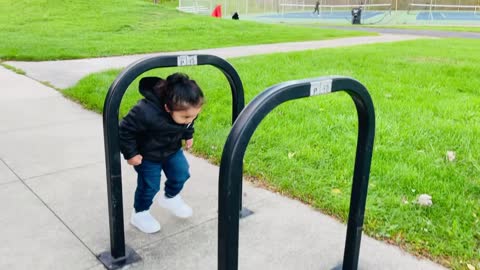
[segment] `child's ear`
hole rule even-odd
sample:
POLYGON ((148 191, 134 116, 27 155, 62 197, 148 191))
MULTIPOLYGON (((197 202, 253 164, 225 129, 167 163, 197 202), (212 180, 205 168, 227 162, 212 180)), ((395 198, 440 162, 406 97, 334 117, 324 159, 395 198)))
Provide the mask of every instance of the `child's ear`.
POLYGON ((167 104, 164 104, 164 107, 167 113, 168 111, 170 114, 171 110, 168 108, 167 104))

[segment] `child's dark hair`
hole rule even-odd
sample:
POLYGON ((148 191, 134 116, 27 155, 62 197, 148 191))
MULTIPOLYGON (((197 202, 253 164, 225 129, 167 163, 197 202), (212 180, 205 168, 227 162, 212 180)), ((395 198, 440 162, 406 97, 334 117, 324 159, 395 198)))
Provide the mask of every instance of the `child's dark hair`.
POLYGON ((190 79, 187 74, 179 73, 174 73, 167 77, 167 79, 159 81, 153 88, 154 92, 160 98, 161 102, 167 106, 169 110, 175 111, 187 109, 191 107, 199 107, 203 105, 204 101, 204 96, 202 91, 195 81, 190 79))

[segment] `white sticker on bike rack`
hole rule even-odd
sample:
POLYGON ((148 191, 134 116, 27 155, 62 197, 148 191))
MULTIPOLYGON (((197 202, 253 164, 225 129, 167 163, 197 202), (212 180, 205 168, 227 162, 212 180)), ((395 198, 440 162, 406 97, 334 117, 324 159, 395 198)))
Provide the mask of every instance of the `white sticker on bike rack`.
POLYGON ((320 80, 322 81, 311 82, 310 95, 311 96, 330 93, 332 90, 332 80, 320 80))
POLYGON ((180 66, 190 66, 197 65, 197 55, 182 55, 177 57, 177 65, 180 66))

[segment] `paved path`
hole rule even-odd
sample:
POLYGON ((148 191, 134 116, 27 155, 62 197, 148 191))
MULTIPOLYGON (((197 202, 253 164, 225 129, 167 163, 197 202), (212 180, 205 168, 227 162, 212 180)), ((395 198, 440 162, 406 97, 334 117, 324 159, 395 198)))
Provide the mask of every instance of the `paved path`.
MULTIPOLYGON (((0 79, 2 86, 0 102, 0 203, 2 210, 0 217, 0 269, 104 269, 95 256, 109 248, 107 203, 102 124, 101 115, 85 110, 56 91, 32 79, 0 67, 0 79)), ((332 269, 342 260, 346 227, 334 219, 319 212, 304 204, 254 186, 245 181, 243 199, 246 206, 256 213, 240 222, 240 269, 264 269, 287 270, 332 269)), ((143 260, 128 269, 211 270, 216 268, 218 167, 189 154, 192 176, 184 192, 184 198, 194 207, 195 215, 187 220, 176 219, 153 204, 152 212, 162 223, 162 231, 153 235, 142 234, 128 224, 135 184, 135 173, 128 165, 122 164, 126 235, 126 242, 140 254, 143 260)), ((40 81, 50 80, 57 87, 69 86, 82 76, 73 70, 83 66, 81 74, 126 65, 140 56, 54 62, 27 65, 23 63, 8 63, 26 70, 28 75, 40 81), (43 77, 41 69, 54 70, 54 76, 43 77), (69 79, 57 81, 56 76, 69 79)), ((360 269, 439 270, 444 268, 427 260, 420 260, 396 247, 363 236, 360 257, 360 269)), ((228 55, 228 49, 203 51, 227 57, 244 55, 252 47, 232 49, 228 55)), ((266 52, 285 51, 286 47, 272 44, 266 52)), ((352 45, 351 39, 343 39, 344 45, 339 40, 326 42, 342 46, 352 45)), ((383 35, 387 41, 403 40, 399 37, 383 35)), ((365 39, 363 43, 372 43, 365 39)))
POLYGON ((461 38, 476 39, 480 39, 480 33, 474 32, 445 31, 441 30, 421 29, 406 29, 392 28, 370 27, 365 27, 343 26, 321 26, 321 28, 331 28, 345 30, 362 31, 378 33, 386 34, 403 35, 413 35, 427 37, 452 38, 461 38))
POLYGON ((179 52, 146 54, 87 59, 35 62, 22 62, 10 61, 5 63, 15 67, 26 72, 28 76, 42 82, 48 82, 54 86, 62 89, 72 86, 79 80, 85 76, 92 73, 114 68, 122 68, 142 58, 157 55, 192 54, 214 54, 224 58, 228 58, 279 52, 299 51, 323 48, 351 46, 365 44, 392 42, 416 39, 421 38, 418 36, 383 34, 378 36, 355 37, 318 41, 297 42, 236 47, 221 48, 179 52))

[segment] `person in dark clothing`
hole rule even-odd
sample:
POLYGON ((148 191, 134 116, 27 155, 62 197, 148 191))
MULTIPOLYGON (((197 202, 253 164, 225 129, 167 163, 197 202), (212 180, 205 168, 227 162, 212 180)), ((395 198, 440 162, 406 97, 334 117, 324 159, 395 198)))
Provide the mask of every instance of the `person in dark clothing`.
POLYGON ((201 110, 204 100, 203 94, 199 86, 185 74, 176 73, 168 76, 166 80, 156 77, 146 77, 141 79, 139 85, 139 91, 144 96, 129 112, 120 123, 119 130, 120 149, 127 162, 134 167, 137 173, 137 187, 135 192, 134 207, 130 223, 141 231, 147 233, 153 233, 160 230, 160 223, 148 212, 154 197, 160 188, 160 177, 162 169, 166 176, 165 193, 158 200, 159 205, 169 210, 178 217, 185 218, 192 216, 192 209, 184 202, 179 193, 190 176, 188 163, 182 151, 182 141, 184 140, 187 149, 193 146, 194 122, 201 110))
POLYGON ((232 19, 235 20, 239 20, 239 16, 238 12, 234 12, 233 16, 232 14, 232 19))
POLYGON ((319 0, 317 0, 315 4, 315 8, 314 9, 313 14, 315 14, 319 15, 319 7, 320 3, 319 0))

